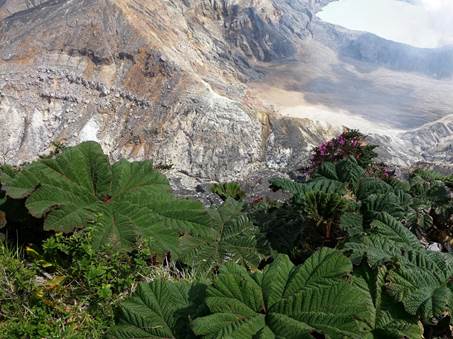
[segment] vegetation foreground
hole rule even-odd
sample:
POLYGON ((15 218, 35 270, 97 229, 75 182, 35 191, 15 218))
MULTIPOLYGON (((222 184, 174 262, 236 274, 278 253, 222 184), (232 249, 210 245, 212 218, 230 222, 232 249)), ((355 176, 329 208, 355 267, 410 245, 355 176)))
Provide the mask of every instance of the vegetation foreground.
POLYGON ((206 209, 199 201, 175 198, 166 178, 148 161, 130 163, 124 160, 111 164, 99 145, 93 142, 86 142, 19 168, 1 167, 0 184, 0 338, 247 338, 376 338, 452 338, 453 257, 451 253, 453 222, 453 177, 419 169, 402 179, 384 165, 375 162, 374 146, 366 144, 364 136, 355 131, 345 131, 342 135, 316 148, 302 181, 278 178, 270 179, 270 188, 288 193, 287 201, 273 201, 262 198, 249 199, 236 183, 215 184, 211 189, 225 201, 222 205, 206 209))

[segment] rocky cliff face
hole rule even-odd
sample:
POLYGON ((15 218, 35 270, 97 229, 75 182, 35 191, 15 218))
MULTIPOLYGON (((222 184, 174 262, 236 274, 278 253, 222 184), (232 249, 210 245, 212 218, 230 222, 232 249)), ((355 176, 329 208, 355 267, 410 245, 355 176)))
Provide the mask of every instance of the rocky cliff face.
MULTIPOLYGON (((260 71, 251 64, 256 61, 271 61, 289 57, 295 53, 295 40, 304 38, 305 31, 289 32, 291 18, 285 19, 285 9, 290 2, 282 2, 282 7, 274 7, 270 2, 238 1, 117 1, 99 0, 65 1, 45 1, 35 6, 19 1, 3 3, 8 9, 32 7, 4 18, 0 27, 0 55, 1 123, 2 154, 6 161, 13 162, 30 160, 47 149, 54 142, 76 143, 88 139, 98 139, 114 158, 152 158, 158 163, 173 164, 177 169, 202 178, 226 179, 247 173, 273 156, 268 154, 266 144, 270 129, 269 118, 249 94, 243 80, 260 78, 260 71)), ((309 23, 310 5, 301 2, 294 15, 305 26, 309 23)))
POLYGON ((1 20, 17 12, 32 8, 37 6, 46 1, 47 0, 0 0, 0 20, 1 20))
MULTIPOLYGON (((30 160, 52 148, 55 143, 74 144, 84 140, 98 140, 113 158, 152 159, 158 164, 173 165, 173 174, 209 180, 225 180, 242 177, 264 167, 281 170, 297 167, 306 160, 308 150, 320 141, 333 135, 339 126, 327 127, 307 120, 279 116, 248 83, 262 81, 271 66, 298 59, 304 42, 313 38, 313 27, 319 24, 313 15, 327 0, 85 0, 0 0, 0 125, 0 153, 3 161, 14 163, 30 160)), ((405 140, 416 141, 410 134, 405 140)))

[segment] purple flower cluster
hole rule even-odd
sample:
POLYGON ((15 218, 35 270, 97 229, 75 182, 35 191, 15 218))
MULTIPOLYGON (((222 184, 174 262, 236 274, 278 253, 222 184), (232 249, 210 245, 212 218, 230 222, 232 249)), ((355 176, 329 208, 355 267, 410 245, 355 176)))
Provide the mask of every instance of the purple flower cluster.
POLYGON ((310 159, 310 165, 307 173, 309 174, 314 172, 323 162, 328 161, 335 162, 350 156, 354 156, 356 159, 360 159, 363 154, 364 149, 366 145, 365 136, 354 130, 347 130, 334 139, 332 139, 323 143, 314 149, 310 159))

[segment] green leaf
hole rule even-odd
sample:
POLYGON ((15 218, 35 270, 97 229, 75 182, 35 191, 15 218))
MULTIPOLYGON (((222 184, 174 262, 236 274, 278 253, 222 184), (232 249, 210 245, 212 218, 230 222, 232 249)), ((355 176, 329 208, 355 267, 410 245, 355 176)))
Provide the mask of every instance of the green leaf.
POLYGON ((189 324, 191 317, 196 316, 202 302, 202 297, 204 289, 185 282, 172 282, 157 280, 147 284, 141 284, 133 296, 121 304, 119 321, 116 326, 112 327, 109 331, 107 337, 119 339, 128 338, 195 338, 190 328, 189 324))
POLYGON ((251 275, 242 267, 229 264, 221 270, 217 281, 207 291, 206 302, 212 314, 193 321, 194 333, 209 338, 218 337, 241 338, 261 337, 272 338, 311 338, 311 333, 317 332, 333 338, 346 337, 362 339, 368 329, 364 317, 372 306, 367 300, 363 300, 360 291, 346 279, 352 270, 352 263, 338 251, 330 249, 322 249, 309 258, 302 266, 294 267, 286 256, 281 255, 262 272, 251 275))
POLYGON ((234 182, 231 182, 227 183, 223 183, 215 184, 211 187, 211 191, 216 194, 220 196, 224 201, 230 198, 237 200, 241 200, 245 197, 246 193, 244 192, 239 184, 234 182))
POLYGON ((275 190, 280 190, 293 194, 293 195, 302 194, 305 192, 305 185, 301 183, 296 182, 290 179, 282 178, 274 178, 270 180, 271 187, 275 190))
POLYGON ((306 260, 304 264, 296 268, 292 274, 291 279, 286 286, 285 291, 283 296, 286 298, 296 293, 301 289, 315 289, 321 286, 326 286, 333 285, 344 280, 343 279, 352 271, 352 264, 349 259, 342 255, 338 251, 326 248, 322 248, 322 249, 314 253, 310 258, 306 260))
POLYGON ((357 235, 359 235, 364 232, 363 225, 363 217, 360 213, 352 212, 347 212, 342 215, 340 219, 340 229, 346 232, 349 236, 349 237, 353 237, 357 235))
POLYGON ((32 216, 44 219, 44 229, 67 233, 94 224, 94 246, 98 247, 109 244, 123 250, 131 250, 138 236, 149 238, 153 249, 160 253, 177 250, 178 232, 209 224, 209 219, 201 203, 187 200, 178 200, 173 197, 167 179, 154 169, 151 163, 147 161, 130 163, 124 160, 111 165, 98 143, 86 142, 75 147, 67 149, 53 159, 40 160, 26 167, 14 176, 2 173, 3 188, 9 197, 16 199, 26 198, 26 206, 32 216))
POLYGON ((345 184, 339 181, 319 176, 317 176, 312 180, 306 183, 299 183, 289 179, 280 178, 276 178, 271 181, 271 185, 273 189, 280 189, 293 195, 293 202, 296 204, 302 204, 305 199, 307 194, 335 194, 341 196, 346 192, 345 184))
POLYGON ((318 169, 315 174, 315 177, 323 177, 332 180, 339 181, 339 177, 338 176, 336 167, 334 163, 332 162, 323 162, 318 169))
POLYGON ((401 203, 400 197, 393 192, 389 193, 381 194, 372 194, 363 200, 362 203, 361 211, 364 216, 366 220, 371 220, 381 213, 386 213, 396 218, 401 219, 405 216, 405 210, 401 203))
POLYGON ((364 176, 365 170, 359 165, 354 157, 349 157, 349 158, 341 161, 337 163, 336 167, 336 171, 340 180, 345 183, 349 183, 352 187, 356 187, 360 179, 364 176))
POLYGON ((231 261, 242 264, 250 268, 256 268, 260 262, 262 258, 257 249, 257 239, 259 235, 259 230, 242 211, 243 204, 229 198, 219 208, 212 208, 209 212, 211 219, 210 228, 202 230, 198 228, 187 234, 182 237, 180 247, 181 245, 182 258, 185 263, 200 270, 206 271, 220 266, 225 262, 231 261))
POLYGON ((345 250, 352 252, 351 257, 354 263, 360 262, 365 257, 371 266, 390 261, 394 258, 398 258, 410 252, 419 251, 423 249, 417 238, 412 233, 393 217, 385 213, 381 213, 377 217, 371 224, 369 233, 357 238, 352 239, 345 244, 345 250))
POLYGON ((384 194, 388 193, 393 192, 394 189, 390 185, 383 181, 379 179, 372 177, 364 177, 359 180, 356 195, 358 199, 362 200, 366 199, 369 195, 374 194, 384 194))
POLYGON ((412 315, 419 315, 424 322, 436 323, 440 319, 451 313, 451 305, 453 305, 453 295, 450 285, 450 281, 453 276, 453 258, 451 254, 438 253, 425 250, 413 234, 394 218, 386 213, 379 214, 379 219, 372 222, 370 233, 345 244, 345 250, 352 252, 351 259, 358 264, 365 257, 370 266, 375 267, 379 264, 391 262, 391 269, 386 276, 387 286, 390 293, 396 300, 402 302, 406 311, 412 315))
POLYGON ((410 248, 414 250, 417 249, 421 249, 422 247, 417 237, 404 226, 400 222, 390 215, 386 213, 381 213, 371 225, 371 228, 374 234, 378 236, 385 237, 386 239, 402 246, 410 248))
POLYGON ((437 181, 432 184, 430 189, 428 190, 426 194, 428 198, 429 199, 435 203, 439 204, 443 204, 447 203, 451 200, 450 193, 449 189, 448 188, 444 183, 440 181, 437 181))
POLYGON ((397 189, 401 190, 405 192, 409 192, 411 187, 409 182, 408 181, 404 181, 394 178, 389 178, 388 180, 390 185, 395 189, 397 189))
POLYGON ((373 312, 369 317, 369 323, 371 326, 371 333, 365 338, 374 339, 398 339, 402 338, 415 339, 419 339, 423 338, 423 327, 416 317, 409 315, 404 309, 401 304, 393 300, 389 295, 385 293, 385 287, 387 271, 386 267, 382 266, 372 270, 365 266, 362 266, 354 271, 354 282, 362 291, 364 299, 370 300, 374 306, 373 312))
POLYGON ((337 194, 342 195, 346 192, 345 185, 345 184, 339 181, 322 178, 315 178, 315 179, 305 184, 305 190, 308 191, 318 191, 326 193, 333 193, 337 194))
POLYGON ((452 314, 453 296, 452 287, 450 281, 453 276, 452 261, 451 253, 446 257, 442 254, 427 251, 425 252, 419 252, 405 259, 399 267, 390 271, 387 278, 389 291, 397 300, 402 302, 407 312, 414 315, 419 315, 425 322, 436 323, 440 319, 452 314))
POLYGON ((430 207, 425 205, 418 205, 413 208, 409 208, 406 214, 405 219, 408 225, 417 227, 422 230, 426 231, 432 227, 434 222, 433 218, 430 214, 430 207))
POLYGON ((302 202, 304 211, 310 218, 317 222, 320 221, 331 220, 335 218, 340 215, 344 209, 346 204, 339 194, 326 193, 319 191, 309 191, 304 194, 302 202))

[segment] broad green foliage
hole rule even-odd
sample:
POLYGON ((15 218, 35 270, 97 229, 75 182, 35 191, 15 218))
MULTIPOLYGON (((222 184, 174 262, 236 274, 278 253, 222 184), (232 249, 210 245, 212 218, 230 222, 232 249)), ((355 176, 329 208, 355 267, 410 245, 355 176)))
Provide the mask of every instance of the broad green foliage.
POLYGON ((378 216, 371 224, 367 233, 363 234, 359 237, 353 238, 344 246, 346 250, 352 251, 351 259, 355 262, 359 262, 365 257, 371 266, 388 262, 394 258, 402 255, 406 252, 423 249, 417 238, 406 228, 393 217, 388 214, 384 213, 378 216))
POLYGON ((332 226, 334 222, 346 207, 346 202, 340 195, 333 193, 325 193, 320 191, 306 192, 302 201, 302 207, 306 215, 315 222, 317 226, 323 226, 325 229, 325 238, 330 239, 332 235, 332 226))
POLYGON ((231 198, 237 200, 242 200, 245 196, 245 192, 244 192, 239 184, 234 182, 229 182, 231 183, 224 183, 214 184, 211 189, 212 192, 220 196, 223 200, 228 200, 226 199, 231 198))
POLYGON ((190 329, 189 322, 192 317, 196 316, 200 309, 202 309, 202 299, 200 300, 204 293, 204 286, 196 286, 184 281, 174 282, 159 280, 146 284, 141 284, 135 294, 121 305, 119 321, 117 325, 110 329, 107 338, 115 338, 119 339, 126 338, 193 338, 195 337, 190 329))
POLYGON ((264 248, 269 250, 275 254, 281 253, 286 254, 293 258, 299 255, 293 249, 297 250, 301 241, 305 241, 307 238, 305 234, 306 224, 302 214, 299 208, 287 204, 282 207, 280 203, 274 203, 273 205, 263 204, 251 212, 250 216, 259 227, 261 237, 259 240, 260 248, 264 248))
POLYGON ((372 177, 364 177, 359 181, 356 193, 357 199, 364 200, 369 196, 373 194, 386 194, 394 191, 392 186, 380 179, 372 177))
POLYGON ((270 181, 273 189, 278 190, 282 190, 289 193, 293 195, 293 199, 296 203, 301 201, 306 193, 316 191, 332 194, 332 193, 339 194, 345 194, 345 188, 344 184, 338 181, 327 178, 322 177, 318 177, 313 180, 305 183, 298 183, 293 181, 289 179, 279 178, 275 178, 270 181))
POLYGON ((411 207, 407 209, 405 217, 405 222, 410 226, 414 227, 416 231, 419 230, 426 232, 432 227, 434 226, 434 220, 432 215, 430 214, 431 210, 431 206, 427 203, 420 201, 415 200, 411 207))
POLYGON ((45 218, 44 229, 65 232, 72 232, 91 223, 95 224, 95 235, 93 241, 97 247, 108 244, 127 250, 132 249, 137 237, 147 237, 157 252, 162 252, 176 249, 177 239, 176 231, 192 229, 197 226, 202 227, 209 221, 201 204, 193 201, 175 199, 172 194, 167 179, 152 167, 151 163, 146 161, 130 163, 124 160, 110 165, 108 158, 97 143, 87 142, 66 150, 52 159, 44 159, 28 165, 13 177, 6 172, 1 173, 2 188, 12 199, 26 199, 26 207, 35 218, 45 218))
POLYGON ((431 171, 421 170, 417 170, 411 175, 410 182, 410 192, 414 198, 413 208, 407 219, 413 225, 419 229, 426 232, 432 227, 444 230, 450 233, 453 226, 453 180, 453 176, 443 176, 431 171))
POLYGON ((294 181, 290 179, 282 178, 274 178, 270 180, 271 187, 275 190, 282 190, 286 192, 290 193, 295 196, 296 195, 301 195, 305 193, 306 189, 306 185, 294 181))
MULTIPOLYGON (((297 183, 287 179, 272 179, 271 184, 274 189, 281 189, 293 195, 292 200, 295 205, 299 207, 305 216, 313 221, 316 225, 324 227, 324 232, 326 239, 330 239, 332 234, 332 226, 335 221, 347 207, 347 201, 343 199, 342 195, 346 192, 344 183, 333 179, 317 176, 315 179, 306 183, 297 183)), ((326 172, 330 172, 327 168, 329 165, 325 163, 326 172)))
POLYGON ((320 223, 322 222, 333 221, 338 214, 340 214, 346 205, 345 201, 341 197, 340 195, 333 193, 327 193, 320 191, 311 191, 305 193, 303 197, 302 204, 303 209, 307 216, 316 221, 320 223))
MULTIPOLYGON (((394 176, 394 171, 380 163, 364 168, 355 157, 345 157, 340 153, 337 159, 335 151, 339 138, 318 149, 322 154, 325 150, 326 159, 318 161, 317 166, 311 169, 310 176, 306 182, 296 183, 286 179, 272 180, 272 186, 292 194, 292 200, 281 209, 300 209, 299 219, 305 221, 310 220, 328 225, 341 231, 334 233, 332 241, 326 242, 328 233, 318 245, 330 245, 342 248, 355 265, 362 265, 355 270, 355 281, 363 280, 358 286, 368 286, 369 295, 376 307, 375 316, 368 319, 373 329, 369 338, 420 338, 423 334, 416 320, 420 320, 432 330, 436 326, 448 331, 446 325, 452 312, 453 302, 452 283, 453 275, 451 254, 429 252, 422 244, 436 242, 441 244, 443 250, 450 250, 453 243, 453 197, 451 176, 443 176, 430 171, 416 170, 408 181, 397 180, 394 176), (371 281, 375 286, 379 280, 381 295, 371 293, 371 281), (334 196, 345 203, 340 206, 334 203, 334 196), (375 272, 373 279, 365 279, 365 273, 369 275, 375 272)), ((299 252, 310 247, 303 243, 296 248, 299 252)), ((304 230, 303 236, 310 236, 313 232, 304 230)), ((291 256, 297 261, 301 257, 291 256)), ((285 228, 279 224, 276 229, 285 228)))
POLYGON ((450 281, 453 276, 453 259, 450 254, 445 254, 426 251, 420 244, 417 238, 400 223, 388 214, 382 214, 379 219, 372 222, 369 234, 350 242, 345 245, 346 251, 352 251, 352 258, 354 262, 358 263, 364 259, 373 267, 388 263, 393 263, 386 277, 388 291, 398 301, 403 303, 406 311, 410 314, 420 316, 424 322, 435 322, 450 314, 453 303, 453 295, 450 281))
POLYGON ((212 227, 207 230, 203 230, 201 234, 195 230, 190 234, 186 234, 181 240, 181 250, 183 254, 183 259, 185 263, 195 268, 205 271, 221 266, 224 262, 231 261, 242 264, 250 268, 256 268, 262 258, 257 249, 257 239, 259 236, 259 230, 242 211, 243 204, 230 198, 225 201, 223 205, 217 208, 211 208, 209 212, 212 227))
POLYGON ((409 256, 401 261, 400 268, 389 271, 388 280, 388 287, 390 294, 403 303, 407 312, 414 315, 418 315, 426 322, 436 323, 441 319, 448 315, 452 315, 453 297, 453 286, 451 282, 453 275, 453 270, 451 254, 443 254, 424 251, 420 251, 409 256), (445 256, 451 256, 447 259, 445 256))
POLYGON ((354 157, 350 157, 336 163, 332 163, 326 162, 314 173, 313 178, 314 180, 322 178, 344 183, 351 188, 355 188, 357 185, 359 180, 364 176, 365 170, 362 168, 354 157))
POLYGON ((336 164, 337 174, 341 182, 349 183, 353 188, 357 185, 359 180, 364 176, 365 170, 359 165, 357 161, 354 157, 350 157, 350 158, 343 160, 336 164))
POLYGON ((401 220, 405 214, 405 210, 401 203, 400 196, 399 196, 392 192, 388 193, 382 194, 372 194, 370 195, 362 201, 362 212, 367 220, 371 220, 375 218, 379 214, 384 212, 389 214, 401 220))
POLYGON ((441 174, 434 171, 421 169, 417 169, 411 174, 412 178, 417 177, 422 179, 428 182, 433 182, 437 181, 444 182, 447 186, 452 187, 453 185, 453 175, 441 175, 441 174))
POLYGON ((216 282, 208 288, 206 302, 211 314, 194 320, 193 327, 195 334, 208 338, 313 338, 313 333, 321 333, 331 338, 363 338, 369 330, 366 320, 369 316, 372 309, 370 301, 363 298, 360 290, 352 284, 348 278, 352 270, 352 262, 338 252, 330 249, 322 249, 314 254, 301 266, 295 267, 286 256, 281 255, 261 273, 250 274, 241 266, 228 264, 222 268, 216 282))
POLYGON ((112 164, 97 143, 87 142, 71 148, 60 148, 57 153, 18 169, 0 167, 0 233, 12 245, 11 233, 28 234, 21 242, 33 244, 25 249, 26 257, 9 260, 13 252, 0 251, 0 271, 7 279, 0 279, 0 331, 10 337, 72 337, 80 327, 82 336, 102 337, 113 323, 116 306, 121 303, 116 325, 108 331, 108 338, 238 338, 415 339, 453 336, 450 327, 453 304, 453 255, 425 249, 434 242, 447 253, 453 245, 453 178, 418 169, 406 181, 395 178, 395 171, 384 164, 372 163, 374 146, 366 144, 365 137, 356 131, 346 130, 342 135, 316 148, 303 183, 285 179, 272 179, 272 188, 289 193, 290 199, 273 201, 267 196, 248 203, 240 186, 235 183, 216 184, 211 189, 224 200, 222 205, 206 209, 198 202, 174 198, 166 178, 147 161, 137 162, 120 161, 112 164), (197 273, 203 273, 203 280, 196 280, 197 273), (132 297, 127 295, 139 285, 132 297))
POLYGON ((373 311, 369 318, 368 322, 371 326, 371 332, 364 338, 369 339, 398 339, 402 338, 415 339, 419 339, 423 338, 423 327, 421 323, 417 321, 417 318, 406 313, 401 304, 391 298, 385 291, 387 268, 382 266, 372 270, 364 266, 354 269, 354 282, 361 290, 363 294, 363 298, 370 301, 373 306, 373 311))
POLYGON ((353 237, 359 235, 364 232, 363 222, 363 218, 362 214, 355 212, 347 212, 342 215, 340 219, 340 228, 344 231, 350 236, 348 237, 353 237))
POLYGON ((336 181, 340 181, 335 163, 327 161, 322 163, 314 174, 315 179, 317 177, 325 178, 336 181))

